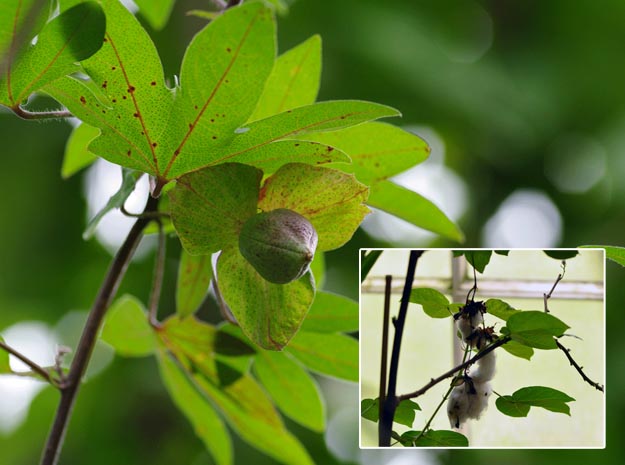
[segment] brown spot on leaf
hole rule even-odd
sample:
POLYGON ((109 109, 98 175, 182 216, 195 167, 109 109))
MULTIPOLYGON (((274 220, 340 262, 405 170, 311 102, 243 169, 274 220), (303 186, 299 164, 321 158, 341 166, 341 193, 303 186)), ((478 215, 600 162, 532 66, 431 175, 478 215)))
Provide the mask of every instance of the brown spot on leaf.
POLYGON ((216 134, 215 136, 214 134, 212 137, 213 140, 216 140, 217 138, 216 134))
POLYGON ((137 89, 134 86, 130 85, 127 90, 129 94, 130 93, 132 93, 137 89))
POLYGON ((126 95, 122 96, 122 99, 126 100, 128 98, 125 96, 126 95))
POLYGON ((112 71, 113 69, 113 71, 117 69, 116 66, 112 66, 111 69, 112 71))
POLYGON ((231 48, 229 47, 227 47, 226 50, 228 53, 231 53, 231 48))
POLYGON ((105 80, 104 82, 103 80, 102 87, 102 88, 106 89, 108 84, 109 83, 105 80))
POLYGON ((175 157, 176 156, 180 154, 180 150, 178 149, 177 148, 174 152, 175 157))
POLYGON ((152 145, 152 147, 156 148, 158 144, 155 142, 154 142, 150 145, 152 145))
POLYGON ((295 143, 294 145, 295 147, 299 147, 301 145, 299 143, 295 143))
POLYGON ((156 86, 156 82, 154 81, 153 81, 149 84, 152 86, 156 86))
POLYGON ((135 112, 134 114, 133 112, 133 117, 138 118, 139 118, 140 114, 139 112, 135 112))
POLYGON ((117 99, 112 99, 112 103, 117 103, 117 99))
POLYGON ((107 38, 103 38, 103 42, 106 42, 104 43, 108 42, 108 39, 107 38))
POLYGON ((80 101, 82 104, 86 104, 86 100, 84 96, 82 96, 80 97, 80 101))
POLYGON ((193 127, 193 123, 189 123, 188 125, 191 130, 193 127))
POLYGON ((129 150, 126 152, 127 156, 131 156, 131 150, 129 150))

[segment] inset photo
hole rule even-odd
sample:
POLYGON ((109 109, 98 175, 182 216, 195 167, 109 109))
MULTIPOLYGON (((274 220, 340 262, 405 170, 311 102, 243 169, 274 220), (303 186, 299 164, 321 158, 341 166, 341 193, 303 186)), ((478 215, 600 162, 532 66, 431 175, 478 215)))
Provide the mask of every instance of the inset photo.
POLYGON ((581 248, 577 249, 513 249, 509 250, 451 249, 406 250, 402 249, 361 249, 360 330, 360 447, 495 448, 605 448, 605 253, 603 249, 581 248))

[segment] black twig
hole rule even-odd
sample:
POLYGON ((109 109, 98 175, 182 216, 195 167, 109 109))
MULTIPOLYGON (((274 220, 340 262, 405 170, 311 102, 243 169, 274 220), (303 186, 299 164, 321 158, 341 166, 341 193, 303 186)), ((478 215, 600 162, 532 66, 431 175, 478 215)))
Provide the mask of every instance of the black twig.
POLYGON ((380 381, 379 392, 379 419, 382 415, 382 410, 386 396, 387 367, 388 349, 388 336, 389 328, 390 306, 390 302, 392 279, 392 275, 385 275, 385 295, 383 313, 382 347, 381 352, 380 381))
POLYGON ((572 366, 574 366, 583 379, 585 381, 599 391, 604 392, 604 386, 591 380, 583 371, 582 367, 576 362, 570 354, 570 349, 565 348, 557 339, 556 343, 558 347, 566 356, 572 366))
POLYGON ((397 396, 397 401, 400 402, 404 400, 418 397, 422 395, 431 388, 445 379, 453 376, 459 371, 464 370, 495 349, 505 344, 511 340, 510 336, 505 336, 500 338, 485 348, 473 357, 465 362, 449 370, 438 377, 433 379, 421 388, 413 392, 403 395, 397 396))
POLYGON ((398 404, 396 396, 397 373, 398 371, 400 351, 404 325, 416 268, 417 262, 423 251, 410 251, 404 287, 398 315, 394 322, 395 331, 391 359, 388 384, 388 389, 378 427, 378 432, 379 446, 384 447, 390 446, 392 430, 392 425, 396 408, 398 404))

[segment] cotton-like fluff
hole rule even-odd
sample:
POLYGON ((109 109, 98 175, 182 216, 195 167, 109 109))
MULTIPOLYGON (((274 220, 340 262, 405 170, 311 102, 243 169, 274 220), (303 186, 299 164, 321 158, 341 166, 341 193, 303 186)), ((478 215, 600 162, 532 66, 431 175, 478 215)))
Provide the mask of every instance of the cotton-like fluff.
POLYGON ((495 364, 496 360, 494 351, 491 351, 480 359, 478 360, 477 365, 477 370, 472 371, 470 375, 474 383, 483 383, 492 380, 494 376, 495 370, 495 364))
POLYGON ((495 371, 495 354, 492 350, 477 362, 477 368, 468 376, 466 376, 465 381, 459 386, 454 387, 448 399, 447 411, 450 422, 452 428, 459 428, 468 419, 478 419, 488 406, 488 399, 492 391, 489 381, 493 379, 495 371))
POLYGON ((478 419, 485 410, 488 404, 488 399, 492 391, 491 387, 489 382, 481 383, 468 380, 461 385, 454 387, 448 400, 447 411, 450 422, 451 428, 459 428, 468 419, 478 419))
POLYGON ((460 332, 462 336, 462 339, 466 341, 471 335, 475 329, 482 325, 484 321, 482 313, 478 312, 475 315, 461 314, 457 321, 457 327, 460 332))

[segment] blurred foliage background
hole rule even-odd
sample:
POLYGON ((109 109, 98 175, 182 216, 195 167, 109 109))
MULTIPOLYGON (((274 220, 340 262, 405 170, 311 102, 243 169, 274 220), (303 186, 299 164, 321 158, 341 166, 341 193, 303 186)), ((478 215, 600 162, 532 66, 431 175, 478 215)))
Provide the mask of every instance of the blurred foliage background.
MULTIPOLYGON (((433 200, 460 224, 467 236, 466 246, 574 246, 591 243, 625 245, 625 88, 622 83, 625 72, 625 4, 619 0, 591 1, 484 0, 480 1, 344 0, 337 2, 298 0, 278 22, 281 52, 318 33, 323 37, 324 66, 320 99, 367 99, 400 108, 404 119, 394 122, 421 134, 433 147, 432 159, 401 179, 433 200)), ((0 184, 5 189, 0 234, 0 331, 24 321, 39 321, 53 328, 71 311, 88 310, 110 260, 110 253, 95 240, 84 242, 81 237, 87 217, 83 175, 64 181, 59 176, 64 146, 71 128, 66 122, 25 122, 10 114, 0 114, 0 184)), ((186 420, 177 412, 164 391, 153 361, 116 359, 80 392, 61 463, 122 464, 211 464, 186 420)), ((618 446, 625 410, 624 339, 618 335, 624 324, 625 270, 608 263, 607 296, 607 449, 602 451, 529 450, 507 451, 451 451, 435 455, 389 454, 354 449, 338 455, 352 463, 456 463, 460 460, 494 464, 595 462, 619 464, 625 462, 625 452, 618 446)), ((385 222, 371 219, 342 250, 327 255, 327 288, 358 298, 357 248, 381 246, 456 246, 401 226, 384 229, 385 222)), ((0 465, 36 464, 56 406, 57 394, 46 388, 34 398, 24 422, 15 429, 0 429, 0 465)), ((193 8, 207 9, 208 0, 178 1, 168 24, 161 32, 150 30, 163 59, 166 77, 176 75, 187 43, 205 21, 184 15, 193 8)), ((147 299, 152 263, 148 256, 132 264, 121 290, 147 299)), ((342 462, 329 453, 323 437, 293 426, 319 463, 342 462)), ((170 240, 163 310, 172 304, 179 247, 170 240)), ((357 416, 326 433, 332 450, 339 437, 352 437, 357 431, 357 416)), ((239 441, 236 445, 238 463, 270 463, 239 441)), ((337 399, 357 412, 356 387, 330 385, 329 389, 355 393, 337 399)), ((328 417, 338 416, 337 401, 328 400, 328 417)), ((0 405, 12 398, 2 387, 0 405)), ((43 100, 35 104, 48 107, 52 104, 43 100)))

